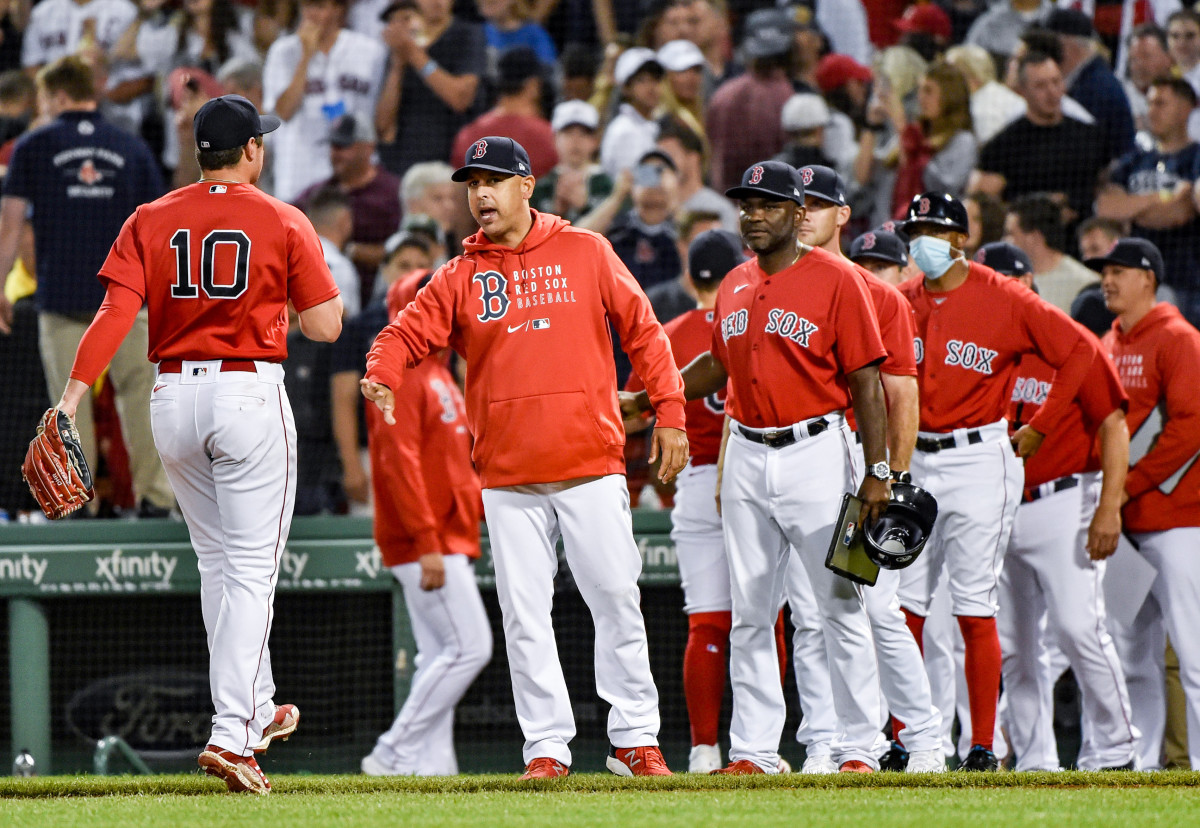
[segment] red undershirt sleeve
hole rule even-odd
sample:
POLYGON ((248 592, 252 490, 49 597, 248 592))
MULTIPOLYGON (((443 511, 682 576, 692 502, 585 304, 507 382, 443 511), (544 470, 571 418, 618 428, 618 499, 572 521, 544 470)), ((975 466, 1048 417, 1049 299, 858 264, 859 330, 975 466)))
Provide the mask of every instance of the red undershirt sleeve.
POLYGON ((91 386, 107 366, 131 329, 143 302, 142 297, 134 290, 114 282, 109 282, 104 301, 80 342, 70 376, 91 386))

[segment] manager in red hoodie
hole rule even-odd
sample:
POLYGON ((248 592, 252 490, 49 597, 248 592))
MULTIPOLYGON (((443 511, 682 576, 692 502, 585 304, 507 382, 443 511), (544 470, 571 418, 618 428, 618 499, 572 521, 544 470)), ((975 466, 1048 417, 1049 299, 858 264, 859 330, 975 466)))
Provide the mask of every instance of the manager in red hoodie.
POLYGON ((467 182, 469 207, 481 230, 464 242, 464 254, 443 266, 398 317, 381 332, 368 355, 363 395, 378 405, 386 422, 394 422, 395 395, 405 372, 427 355, 449 345, 467 360, 467 420, 475 440, 472 456, 480 475, 518 719, 524 734, 525 778, 564 776, 572 761, 568 745, 576 731, 551 622, 557 539, 563 537, 567 561, 594 621, 597 693, 611 705, 607 727, 612 747, 606 766, 619 775, 669 775, 657 743, 660 720, 637 584, 642 559, 633 539, 623 463, 624 438, 609 331, 612 322, 657 411, 651 458, 662 454, 661 477, 669 481, 687 463, 683 386, 666 337, 640 287, 603 237, 528 207, 535 183, 526 150, 508 137, 485 137, 472 144, 454 180, 467 182))

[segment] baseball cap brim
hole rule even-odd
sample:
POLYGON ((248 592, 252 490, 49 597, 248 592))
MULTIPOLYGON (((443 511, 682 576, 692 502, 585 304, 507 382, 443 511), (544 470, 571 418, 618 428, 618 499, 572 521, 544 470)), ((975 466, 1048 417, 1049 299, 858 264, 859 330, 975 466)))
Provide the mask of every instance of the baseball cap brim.
POLYGON ((1126 268, 1149 270, 1155 275, 1156 279, 1160 279, 1159 268, 1153 260, 1147 259, 1150 263, 1149 265, 1143 264, 1140 261, 1135 263, 1121 258, 1106 256, 1105 257, 1091 258, 1084 260, 1083 264, 1088 268, 1101 274, 1105 266, 1110 264, 1126 268))
POLYGON ((451 180, 459 183, 466 182, 470 177, 472 171, 477 170, 482 170, 496 172, 507 176, 520 175, 511 170, 492 165, 482 164, 470 164, 459 168, 452 173, 451 180))
POLYGON ((283 122, 281 118, 273 114, 259 114, 259 134, 264 135, 274 131, 280 127, 283 122))
POLYGON ((725 190, 725 197, 733 199, 764 198, 774 201, 781 201, 786 200, 791 201, 799 205, 803 205, 803 198, 787 196, 772 190, 750 186, 739 186, 725 190))

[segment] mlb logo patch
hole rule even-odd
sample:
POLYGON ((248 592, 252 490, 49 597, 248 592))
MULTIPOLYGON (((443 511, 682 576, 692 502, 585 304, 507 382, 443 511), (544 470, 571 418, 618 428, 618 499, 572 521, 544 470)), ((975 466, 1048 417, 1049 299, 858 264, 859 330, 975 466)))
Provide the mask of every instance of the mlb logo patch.
POLYGON ((208 372, 208 366, 200 366, 192 368, 192 377, 203 377, 207 376, 208 372))
POLYGON ((544 318, 532 320, 531 324, 532 330, 537 330, 548 329, 550 326, 550 318, 544 318))
POLYGON ((210 186, 209 193, 212 194, 223 194, 227 192, 227 186, 218 184, 210 186))

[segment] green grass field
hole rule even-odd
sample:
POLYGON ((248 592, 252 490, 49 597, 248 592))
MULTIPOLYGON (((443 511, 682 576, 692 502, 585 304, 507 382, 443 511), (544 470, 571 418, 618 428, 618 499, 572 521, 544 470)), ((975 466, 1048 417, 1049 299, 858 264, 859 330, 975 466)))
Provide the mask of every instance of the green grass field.
POLYGON ((358 776, 282 776, 271 779, 275 791, 268 797, 227 794, 219 782, 199 775, 144 777, 60 777, 0 780, 0 826, 203 826, 207 828, 297 826, 479 826, 512 825, 553 828, 604 826, 793 826, 1011 828, 1022 826, 1200 826, 1200 772, 1173 773, 946 774, 924 777, 888 774, 821 777, 785 776, 728 779, 680 775, 670 779, 630 780, 595 773, 561 779, 519 784, 513 776, 468 776, 434 779, 395 778, 375 779, 358 776))

